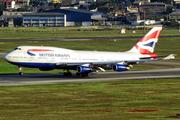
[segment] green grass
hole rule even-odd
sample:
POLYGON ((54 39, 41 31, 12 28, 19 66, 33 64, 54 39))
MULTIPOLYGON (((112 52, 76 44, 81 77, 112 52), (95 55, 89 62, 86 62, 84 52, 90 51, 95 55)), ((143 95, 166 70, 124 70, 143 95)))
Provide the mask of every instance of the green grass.
MULTIPOLYGON (((23 28, 19 27, 21 28, 0 28, 0 34, 1 38, 0 39, 33 39, 56 38, 79 38, 98 37, 116 37, 139 36, 144 36, 143 30, 135 30, 136 32, 137 33, 133 34, 132 33, 133 30, 128 30, 127 29, 126 34, 119 34, 119 29, 121 28, 117 28, 111 29, 112 28, 98 29, 89 29, 71 28, 48 28, 44 27, 40 28, 35 27, 29 28, 23 28)), ((163 29, 165 30, 162 30, 161 36, 165 36, 164 35, 168 36, 179 35, 179 30, 169 30, 163 29)), ((147 29, 146 32, 147 33, 150 29, 147 29)))
POLYGON ((45 85, 16 86, 8 87, 0 87, 0 120, 5 120, 9 119, 14 120, 20 120, 29 119, 38 120, 40 119, 47 120, 51 119, 56 120, 71 120, 82 119, 99 120, 103 119, 124 120, 152 120, 167 119, 171 116, 175 116, 180 110, 179 106, 180 92, 179 94, 180 79, 163 79, 159 80, 149 80, 127 81, 116 82, 96 83, 87 83, 67 84, 45 85), (155 110, 151 112, 132 112, 135 110, 155 110))
POLYGON ((18 46, 25 45, 41 46, 41 45, 45 46, 49 46, 60 47, 69 49, 78 50, 90 50, 107 51, 120 51, 127 50, 134 46, 138 41, 139 40, 117 40, 117 42, 113 42, 113 40, 96 40, 92 41, 45 41, 39 42, 35 41, 31 42, 1 42, 0 45, 0 51, 11 51, 13 49, 18 46))

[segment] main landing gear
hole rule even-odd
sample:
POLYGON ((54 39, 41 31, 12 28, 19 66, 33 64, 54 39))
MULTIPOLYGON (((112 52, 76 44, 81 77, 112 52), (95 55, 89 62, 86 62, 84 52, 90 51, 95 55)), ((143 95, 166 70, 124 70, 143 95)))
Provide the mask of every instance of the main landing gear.
POLYGON ((71 76, 72 74, 68 69, 66 73, 65 71, 63 74, 65 76, 71 76))
MULTIPOLYGON (((76 75, 77 76, 85 77, 89 77, 90 75, 90 73, 81 73, 77 72, 76 75)), ((68 69, 66 73, 65 71, 63 74, 65 76, 72 76, 72 74, 68 69)))
POLYGON ((63 75, 66 76, 71 76, 73 74, 70 72, 64 72, 63 75))
POLYGON ((19 67, 19 71, 20 69, 19 75, 23 75, 24 73, 22 71, 23 69, 20 65, 19 67))
POLYGON ((78 73, 77 71, 76 76, 87 77, 91 76, 90 75, 90 73, 78 73))

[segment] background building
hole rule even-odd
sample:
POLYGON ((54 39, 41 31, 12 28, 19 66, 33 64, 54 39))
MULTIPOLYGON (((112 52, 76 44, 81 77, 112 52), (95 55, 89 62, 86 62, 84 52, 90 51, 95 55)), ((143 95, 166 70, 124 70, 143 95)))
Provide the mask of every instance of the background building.
POLYGON ((174 5, 176 5, 176 9, 180 9, 180 0, 174 0, 174 5))
POLYGON ((136 21, 140 20, 140 15, 137 11, 137 13, 128 13, 130 14, 126 16, 127 21, 131 22, 132 21, 136 21))
MULTIPOLYGON (((3 11, 3 15, 1 15, 0 19, 4 21, 3 24, 5 26, 9 26, 9 22, 11 25, 11 27, 14 26, 18 25, 16 26, 21 26, 21 25, 23 22, 23 14, 30 13, 32 12, 15 12, 3 11)), ((1 24, 2 26, 2 23, 1 24)))
POLYGON ((5 8, 9 10, 14 8, 15 2, 14 0, 0 0, 1 5, 5 6, 5 8))
POLYGON ((53 3, 62 3, 62 0, 52 0, 53 3))
POLYGON ((54 14, 55 13, 62 13, 66 14, 66 26, 91 26, 91 24, 94 19, 98 19, 102 18, 102 14, 104 13, 93 12, 85 10, 77 9, 67 8, 69 9, 55 9, 43 11, 44 13, 47 12, 54 14))
POLYGON ((25 6, 21 3, 17 3, 14 5, 14 9, 18 9, 23 7, 25 6))
POLYGON ((29 6, 30 0, 18 0, 18 3, 22 3, 21 4, 29 6))
POLYGON ((66 25, 66 15, 62 13, 56 13, 46 12, 42 13, 40 12, 38 13, 33 13, 23 14, 23 20, 24 26, 28 26, 39 27, 45 26, 49 27, 54 26, 65 27, 66 25))
POLYGON ((145 10, 146 12, 150 9, 154 10, 155 13, 159 13, 167 11, 166 10, 166 4, 164 3, 154 2, 150 2, 152 3, 146 3, 140 6, 139 7, 140 10, 145 10))
POLYGON ((32 13, 24 14, 23 16, 23 20, 24 26, 42 27, 43 26, 51 27, 51 26, 55 27, 53 26, 65 27, 66 25, 66 15, 62 13, 53 13, 53 14, 48 12, 44 13, 38 12, 40 13, 32 13))
POLYGON ((171 20, 180 21, 180 12, 174 12, 169 14, 169 19, 171 20))

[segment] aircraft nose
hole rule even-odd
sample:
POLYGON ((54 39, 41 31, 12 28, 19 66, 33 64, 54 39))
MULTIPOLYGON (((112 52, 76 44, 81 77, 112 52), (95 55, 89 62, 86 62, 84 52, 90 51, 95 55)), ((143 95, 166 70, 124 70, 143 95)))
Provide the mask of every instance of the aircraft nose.
POLYGON ((7 55, 4 55, 3 59, 7 61, 10 61, 8 59, 8 55, 10 53, 5 54, 7 55))

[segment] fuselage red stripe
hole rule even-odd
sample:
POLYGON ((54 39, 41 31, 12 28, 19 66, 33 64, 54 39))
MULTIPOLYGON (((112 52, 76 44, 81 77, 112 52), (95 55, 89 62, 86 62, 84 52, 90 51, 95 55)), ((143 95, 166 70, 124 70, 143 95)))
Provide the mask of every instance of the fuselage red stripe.
POLYGON ((31 51, 35 52, 39 52, 48 51, 52 51, 49 49, 28 49, 27 52, 31 51))

